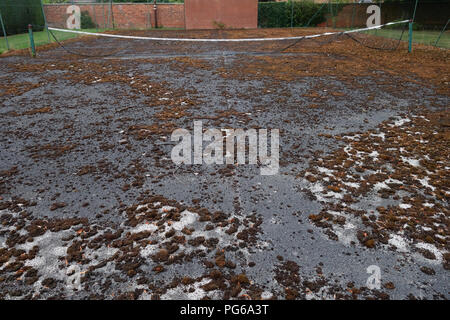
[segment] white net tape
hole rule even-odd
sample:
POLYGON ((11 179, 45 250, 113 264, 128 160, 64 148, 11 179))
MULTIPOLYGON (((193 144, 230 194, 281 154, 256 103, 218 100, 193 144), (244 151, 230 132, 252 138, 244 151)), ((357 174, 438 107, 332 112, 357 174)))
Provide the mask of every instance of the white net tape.
POLYGON ((131 36, 111 34, 101 33, 96 33, 73 30, 63 29, 58 28, 48 27, 49 30, 79 34, 103 37, 117 38, 122 39, 145 40, 168 41, 191 42, 250 42, 273 41, 295 40, 316 38, 326 36, 341 34, 346 34, 371 30, 378 29, 383 27, 397 24, 401 24, 409 22, 411 20, 403 20, 401 21, 392 22, 376 26, 358 29, 349 30, 336 32, 328 32, 319 34, 300 36, 289 37, 267 38, 250 38, 228 39, 212 39, 190 38, 171 38, 151 37, 131 36))

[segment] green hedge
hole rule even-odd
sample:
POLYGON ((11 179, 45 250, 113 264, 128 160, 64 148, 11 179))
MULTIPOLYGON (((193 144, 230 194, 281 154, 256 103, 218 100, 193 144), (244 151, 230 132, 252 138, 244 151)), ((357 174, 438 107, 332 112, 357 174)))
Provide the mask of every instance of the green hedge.
MULTIPOLYGON (((8 35, 24 33, 27 32, 28 23, 34 25, 33 29, 39 31, 44 28, 38 26, 44 26, 44 19, 40 0, 0 0, 0 12, 2 16, 6 31, 8 35)), ((3 32, 0 27, 0 35, 3 36, 3 32)))
POLYGON ((90 16, 88 11, 82 11, 81 14, 80 21, 81 25, 81 29, 90 29, 98 27, 94 22, 90 16))
POLYGON ((258 25, 262 28, 280 28, 291 27, 291 19, 294 27, 306 27, 309 21, 309 26, 314 26, 325 21, 326 8, 319 4, 313 3, 313 1, 303 1, 301 2, 260 2, 258 6, 258 25))

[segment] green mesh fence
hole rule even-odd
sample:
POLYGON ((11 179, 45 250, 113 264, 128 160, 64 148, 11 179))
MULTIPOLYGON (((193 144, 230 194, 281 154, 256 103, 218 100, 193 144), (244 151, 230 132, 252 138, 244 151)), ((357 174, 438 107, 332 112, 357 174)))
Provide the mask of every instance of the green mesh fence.
MULTIPOLYGON (((104 0, 75 2, 71 0, 0 0, 0 53, 12 49, 21 49, 28 48, 30 44, 27 32, 27 24, 33 24, 36 47, 55 41, 55 37, 61 42, 81 35, 54 31, 54 38, 45 29, 45 16, 49 26, 59 28, 68 28, 68 21, 72 13, 67 11, 72 4, 80 8, 80 25, 70 27, 90 32, 102 32, 113 29, 144 30, 153 28, 153 0, 119 1, 104 0), (120 10, 111 10, 115 2, 135 2, 145 5, 140 13, 139 18, 120 10), (61 4, 66 6, 59 8, 61 4)), ((339 30, 349 30, 367 27, 372 24, 384 24, 390 22, 411 19, 414 11, 416 0, 400 1, 388 0, 365 3, 343 1, 318 3, 311 0, 276 2, 260 1, 258 8, 258 27, 263 28, 314 28, 314 33, 322 33, 328 29, 339 30)), ((450 0, 437 1, 419 0, 414 19, 412 39, 413 44, 420 44, 449 49, 450 45, 450 29, 449 24, 450 0)), ((408 41, 407 24, 401 24, 353 34, 353 39, 369 47, 384 49, 395 49, 400 41, 408 41)), ((158 0, 157 3, 182 3, 183 1, 158 0)))
POLYGON ((8 36, 9 35, 19 34, 25 32, 29 23, 44 26, 44 18, 40 0, 0 0, 0 13, 2 17, 4 28, 1 28, 0 35, 4 36, 5 31, 8 36))
MULTIPOLYGON (((103 32, 112 29, 114 24, 111 9, 111 1, 107 0, 77 2, 73 1, 56 0, 52 1, 46 0, 0 0, 0 54, 9 50, 17 50, 30 48, 30 42, 28 32, 28 25, 32 24, 35 45, 38 47, 44 45, 55 42, 55 38, 46 29, 46 15, 50 13, 51 17, 55 15, 55 11, 50 10, 50 6, 65 5, 62 10, 56 11, 56 15, 60 21, 64 23, 62 27, 67 27, 67 21, 71 14, 66 11, 70 5, 80 5, 89 6, 89 10, 84 10, 80 12, 80 28, 85 31, 94 32, 103 32)), ((59 32, 53 32, 58 41, 63 41, 79 37, 79 35, 59 32)))
MULTIPOLYGON (((384 24, 390 22, 409 19, 413 17, 416 0, 404 1, 387 0, 383 1, 360 1, 350 2, 346 1, 317 3, 311 0, 301 0, 297 1, 273 2, 268 1, 260 2, 258 10, 258 24, 260 28, 291 28, 307 27, 340 29, 344 30, 367 27, 373 23, 384 24), (379 14, 379 19, 375 20, 374 16, 379 14)), ((413 43, 429 45, 445 48, 450 48, 450 33, 448 21, 450 17, 450 0, 437 1, 418 0, 413 27, 413 43)), ((395 39, 408 42, 408 32, 404 32, 404 25, 396 25, 391 27, 382 28, 365 32, 364 34, 390 39, 395 39)), ((360 37, 361 42, 367 42, 369 38, 360 37)))
POLYGON ((36 26, 35 29, 38 32, 44 29, 45 22, 41 4, 41 0, 0 0, 0 53, 10 49, 20 49, 29 47, 29 43, 28 39, 25 35, 28 30, 28 24, 32 24, 36 26))

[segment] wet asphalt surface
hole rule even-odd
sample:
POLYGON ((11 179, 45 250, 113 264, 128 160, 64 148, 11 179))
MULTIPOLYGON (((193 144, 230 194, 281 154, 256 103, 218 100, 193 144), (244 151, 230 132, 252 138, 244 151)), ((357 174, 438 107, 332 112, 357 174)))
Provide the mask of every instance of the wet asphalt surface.
MULTIPOLYGON (((257 296, 269 298, 330 299, 337 298, 446 299, 450 288, 447 270, 440 264, 410 252, 400 252, 386 246, 371 248, 332 240, 308 219, 309 214, 320 212, 324 203, 308 195, 306 181, 297 177, 319 153, 328 154, 345 144, 325 138, 323 134, 336 135, 375 129, 382 121, 415 114, 417 105, 437 111, 448 106, 448 97, 439 95, 429 86, 404 82, 380 71, 372 77, 360 76, 351 83, 332 77, 299 77, 294 81, 284 81, 265 76, 258 79, 242 77, 232 78, 221 76, 221 72, 238 68, 242 59, 251 61, 254 57, 230 53, 197 55, 194 62, 158 56, 151 59, 140 54, 98 59, 65 59, 64 51, 57 49, 41 53, 33 62, 28 57, 8 57, 0 60, 0 78, 12 84, 39 84, 35 88, 1 97, 0 172, 17 166, 17 173, 3 176, 1 194, 3 203, 19 198, 32 203, 3 209, 0 213, 18 215, 24 210, 30 214, 29 221, 80 218, 88 218, 88 225, 117 231, 126 221, 123 211, 142 202, 143 195, 158 195, 191 212, 204 208, 211 212, 224 212, 229 220, 235 218, 242 222, 252 216, 258 221, 254 239, 237 239, 213 228, 206 237, 219 238, 219 245, 205 246, 189 260, 174 264, 152 259, 141 251, 136 274, 114 268, 114 260, 90 273, 80 290, 71 290, 66 283, 68 265, 78 265, 81 270, 108 257, 108 245, 102 246, 90 262, 64 259, 71 240, 60 240, 68 233, 78 230, 77 225, 61 233, 48 231, 22 243, 8 244, 12 224, 3 223, 0 235, 0 247, 30 250, 35 244, 40 248, 36 258, 24 261, 19 271, 28 265, 37 270, 37 280, 31 284, 12 279, 5 260, 0 267, 0 293, 2 298, 114 298, 129 292, 140 299, 221 298, 237 284, 232 275, 244 274, 250 281, 235 297, 245 298, 257 296), (169 141, 172 128, 184 128, 192 131, 194 120, 203 120, 203 128, 275 128, 280 130, 280 171, 276 176, 261 176, 257 165, 221 166, 191 165, 174 165, 169 157, 175 143, 169 141), (364 289, 368 277, 367 268, 372 265, 380 266, 382 287, 377 290, 364 289), (204 260, 213 259, 219 248, 226 248, 226 258, 236 264, 229 269, 220 265, 205 267, 204 260), (213 269, 219 269, 230 284, 209 288, 202 287, 213 269), (136 91, 133 83, 137 78, 159 88, 150 95, 140 87, 136 91), (15 64, 46 66, 38 71, 16 70, 15 64), (186 276, 197 279, 188 284, 167 285, 186 276), (387 91, 380 89, 380 78, 396 89, 387 91), (120 81, 103 81, 105 75, 120 75, 120 81), (313 90, 321 97, 317 107, 310 107, 318 98, 307 95, 313 90), (153 126, 150 133, 135 130, 135 126, 153 126), (433 267, 434 275, 420 271, 422 266, 433 267), (26 112, 50 107, 49 112, 26 112), (92 68, 87 62, 108 68, 92 68), (393 283, 395 288, 386 288, 385 283, 393 283), (155 266, 163 266, 164 271, 156 271, 155 266), (351 288, 364 288, 355 294, 351 288)), ((360 202, 359 209, 366 210, 393 202, 373 194, 360 202)), ((185 224, 196 230, 204 228, 203 223, 195 220, 185 224)), ((307 59, 304 54, 292 55, 296 59, 307 59)), ((191 252, 187 245, 177 251, 191 252)))

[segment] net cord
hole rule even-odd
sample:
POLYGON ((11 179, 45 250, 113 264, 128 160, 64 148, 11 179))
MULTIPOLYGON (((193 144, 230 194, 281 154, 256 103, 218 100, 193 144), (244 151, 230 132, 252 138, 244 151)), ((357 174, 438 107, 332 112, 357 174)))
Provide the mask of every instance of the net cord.
POLYGON ((402 29, 399 39, 394 39, 392 40, 397 41, 396 45, 391 48, 386 48, 378 47, 367 44, 364 43, 364 42, 350 34, 344 34, 348 37, 354 41, 367 48, 372 49, 386 51, 393 51, 397 50, 399 46, 405 32, 407 24, 406 26, 406 23, 402 29))
POLYGON ((76 55, 87 58, 100 58, 109 57, 114 55, 118 53, 121 49, 115 51, 115 52, 107 54, 97 55, 90 55, 73 51, 66 48, 57 38, 52 31, 51 28, 48 28, 48 30, 55 41, 61 48, 67 52, 67 53, 76 55))
POLYGON ((381 27, 409 22, 411 20, 401 20, 403 21, 392 22, 376 26, 358 29, 344 31, 334 32, 327 32, 319 34, 291 37, 267 38, 250 38, 228 39, 210 39, 188 38, 171 38, 149 37, 131 36, 110 34, 100 33, 94 33, 74 30, 62 29, 58 28, 48 27, 49 30, 55 31, 72 33, 95 36, 104 37, 117 38, 121 39, 144 40, 166 41, 189 42, 251 42, 274 41, 296 40, 309 39, 332 35, 343 34, 350 34, 352 33, 382 28, 381 27))

